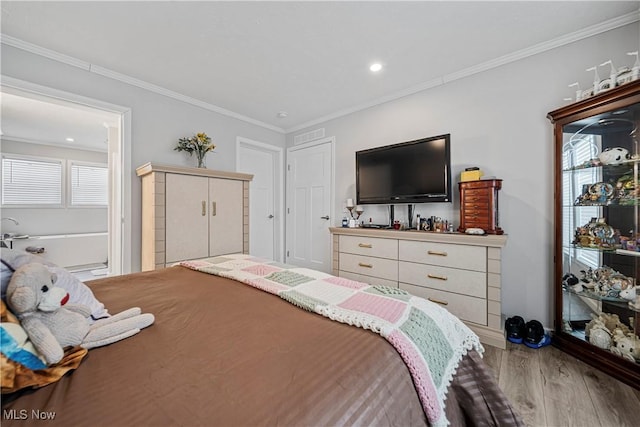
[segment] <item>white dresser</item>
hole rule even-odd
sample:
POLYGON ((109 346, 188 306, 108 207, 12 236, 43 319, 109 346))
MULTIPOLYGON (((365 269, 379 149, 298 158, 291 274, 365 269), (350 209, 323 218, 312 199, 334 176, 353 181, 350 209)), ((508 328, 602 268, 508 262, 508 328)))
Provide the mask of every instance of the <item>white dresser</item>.
POLYGON ((507 240, 505 235, 472 236, 458 233, 439 233, 416 231, 404 231, 352 228, 330 228, 333 238, 333 275, 361 281, 375 285, 398 287, 442 305, 462 320, 478 335, 483 343, 502 348, 506 345, 501 314, 501 252, 507 240))

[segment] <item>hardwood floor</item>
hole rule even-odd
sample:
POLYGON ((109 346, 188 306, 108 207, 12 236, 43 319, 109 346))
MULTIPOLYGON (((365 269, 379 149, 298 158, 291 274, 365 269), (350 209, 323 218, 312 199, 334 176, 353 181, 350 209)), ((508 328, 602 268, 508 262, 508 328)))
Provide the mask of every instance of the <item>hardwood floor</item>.
POLYGON ((484 361, 492 368, 500 386, 528 426, 562 427, 566 426, 587 427, 608 426, 615 427, 640 427, 640 391, 612 378, 602 372, 551 346, 535 349, 507 342, 507 349, 503 350, 485 345, 484 361))

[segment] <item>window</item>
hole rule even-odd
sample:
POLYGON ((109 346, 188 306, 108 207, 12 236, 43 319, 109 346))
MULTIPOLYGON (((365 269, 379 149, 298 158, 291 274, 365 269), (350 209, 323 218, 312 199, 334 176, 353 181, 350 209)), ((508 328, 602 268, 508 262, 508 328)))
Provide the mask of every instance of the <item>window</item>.
POLYGON ((71 192, 70 206, 108 206, 108 171, 107 166, 100 165, 84 164, 71 162, 70 170, 71 192))
MULTIPOLYGON (((570 249, 571 245, 570 237, 577 227, 587 224, 591 218, 602 216, 600 206, 587 206, 577 207, 573 206, 575 201, 583 192, 583 186, 602 181, 602 168, 588 168, 576 173, 564 173, 562 193, 568 197, 562 201, 563 209, 563 229, 572 231, 571 233, 563 232, 563 247, 566 254, 572 253, 570 257, 588 267, 597 268, 600 264, 600 255, 599 251, 577 250, 570 249)), ((571 150, 564 153, 562 169, 566 170, 581 164, 596 157, 601 145, 601 137, 597 135, 585 134, 578 139, 567 141, 564 146, 571 144, 571 150), (574 158, 569 159, 569 152, 574 158)), ((571 266, 565 266, 568 270, 571 266)))
POLYGON ((63 180, 63 165, 61 160, 45 159, 34 159, 23 157, 15 157, 3 155, 2 160, 2 204, 11 206, 30 205, 60 206, 63 202, 62 184, 63 180))

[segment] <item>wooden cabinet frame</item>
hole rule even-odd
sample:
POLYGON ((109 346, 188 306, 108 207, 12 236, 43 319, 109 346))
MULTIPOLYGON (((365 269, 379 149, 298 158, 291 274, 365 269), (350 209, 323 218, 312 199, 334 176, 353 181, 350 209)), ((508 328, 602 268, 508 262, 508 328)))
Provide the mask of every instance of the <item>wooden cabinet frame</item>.
MULTIPOLYGON (((631 106, 640 103, 640 81, 634 81, 589 98, 550 112, 547 116, 554 126, 554 139, 555 143, 554 158, 555 183, 554 188, 555 228, 554 237, 555 241, 554 262, 554 288, 555 306, 554 310, 555 318, 553 344, 559 348, 571 354, 589 364, 636 388, 640 388, 640 365, 614 355, 609 351, 598 347, 581 338, 575 336, 566 330, 563 321, 565 312, 563 305, 565 294, 563 290, 562 279, 565 273, 563 266, 563 233, 569 233, 573 230, 563 230, 563 177, 563 166, 564 126, 595 116, 616 111, 622 111, 631 106)), ((635 217, 634 222, 638 223, 638 205, 633 209, 635 217)), ((636 128, 640 121, 636 118, 636 128)), ((605 265, 604 257, 600 264, 605 265)), ((636 312, 636 328, 638 317, 636 312)), ((638 335, 638 329, 634 332, 638 335)))

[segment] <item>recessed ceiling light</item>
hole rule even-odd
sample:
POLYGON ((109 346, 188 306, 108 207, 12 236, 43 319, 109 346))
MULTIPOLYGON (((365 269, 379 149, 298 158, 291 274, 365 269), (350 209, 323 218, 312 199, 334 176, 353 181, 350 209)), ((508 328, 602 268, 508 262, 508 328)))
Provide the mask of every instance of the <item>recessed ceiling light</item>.
POLYGON ((375 72, 377 72, 381 70, 382 68, 382 64, 378 63, 373 63, 370 67, 370 71, 375 72))
POLYGON ((277 117, 280 118, 286 118, 288 115, 289 114, 285 111, 281 111, 277 113, 277 117))
POLYGON ((68 137, 66 139, 67 142, 74 142, 74 138, 68 137))

